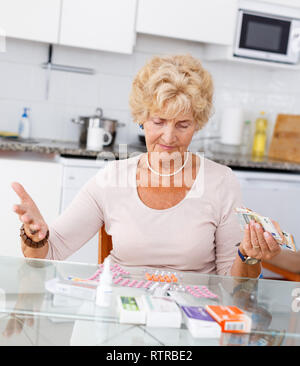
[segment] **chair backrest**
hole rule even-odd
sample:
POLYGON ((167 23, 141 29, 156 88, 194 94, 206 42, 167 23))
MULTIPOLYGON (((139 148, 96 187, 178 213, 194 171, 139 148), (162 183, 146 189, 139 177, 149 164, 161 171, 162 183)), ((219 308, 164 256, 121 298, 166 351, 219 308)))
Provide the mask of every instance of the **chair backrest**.
MULTIPOLYGON (((263 268, 280 275, 286 280, 300 282, 300 273, 297 273, 286 270, 270 263, 264 262, 262 262, 262 264, 263 268)), ((278 278, 274 278, 277 280, 278 280, 278 278)), ((279 280, 281 279, 280 277, 279 280)))
MULTIPOLYGON (((99 231, 99 243, 98 258, 98 262, 99 264, 103 263, 104 259, 109 255, 111 250, 112 250, 112 238, 105 230, 105 226, 103 225, 99 231)), ((262 266, 267 269, 272 271, 273 272, 279 274, 285 279, 291 281, 296 281, 300 282, 300 273, 294 273, 283 269, 266 262, 262 262, 262 266)))
POLYGON ((105 226, 103 225, 99 231, 99 236, 98 255, 98 262, 99 264, 103 263, 104 259, 109 255, 111 250, 112 250, 112 238, 105 230, 105 226))

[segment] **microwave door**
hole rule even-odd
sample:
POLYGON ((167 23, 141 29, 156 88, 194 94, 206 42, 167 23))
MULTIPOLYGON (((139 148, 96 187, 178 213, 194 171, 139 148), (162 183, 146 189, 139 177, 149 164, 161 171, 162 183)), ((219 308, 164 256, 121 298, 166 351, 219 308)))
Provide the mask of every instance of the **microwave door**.
POLYGON ((239 21, 238 23, 236 44, 235 51, 235 55, 237 56, 281 62, 296 62, 290 59, 289 48, 292 20, 271 16, 266 16, 240 11, 239 21))

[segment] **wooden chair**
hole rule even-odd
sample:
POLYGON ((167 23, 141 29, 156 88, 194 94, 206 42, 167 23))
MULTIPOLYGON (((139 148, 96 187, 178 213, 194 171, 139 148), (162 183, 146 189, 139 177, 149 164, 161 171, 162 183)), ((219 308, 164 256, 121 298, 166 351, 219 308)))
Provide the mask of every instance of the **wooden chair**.
MULTIPOLYGON (((286 280, 300 282, 300 273, 292 272, 275 265, 267 262, 262 262, 262 266, 266 269, 282 276, 284 280, 286 280)), ((274 278, 277 280, 281 280, 281 278, 274 278)))
MULTIPOLYGON (((105 230, 105 226, 103 225, 99 231, 98 260, 99 264, 103 263, 104 259, 109 255, 111 250, 112 250, 112 238, 105 230)), ((300 273, 295 273, 279 267, 273 264, 265 262, 262 262, 262 266, 266 269, 282 276, 284 280, 295 281, 300 282, 300 273)))
POLYGON ((105 226, 103 225, 99 231, 99 235, 98 254, 98 262, 99 264, 103 263, 104 260, 109 254, 112 249, 112 238, 105 230, 105 226))

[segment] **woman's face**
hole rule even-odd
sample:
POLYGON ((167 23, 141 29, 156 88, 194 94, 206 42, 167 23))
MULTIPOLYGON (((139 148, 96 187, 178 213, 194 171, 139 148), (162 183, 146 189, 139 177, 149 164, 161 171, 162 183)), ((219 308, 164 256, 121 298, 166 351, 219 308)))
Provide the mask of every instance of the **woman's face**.
POLYGON ((178 152, 183 153, 187 150, 197 126, 195 121, 194 121, 192 113, 178 115, 175 119, 167 119, 163 113, 156 113, 149 116, 149 119, 143 124, 145 133, 145 138, 148 152, 171 152, 169 153, 178 152))

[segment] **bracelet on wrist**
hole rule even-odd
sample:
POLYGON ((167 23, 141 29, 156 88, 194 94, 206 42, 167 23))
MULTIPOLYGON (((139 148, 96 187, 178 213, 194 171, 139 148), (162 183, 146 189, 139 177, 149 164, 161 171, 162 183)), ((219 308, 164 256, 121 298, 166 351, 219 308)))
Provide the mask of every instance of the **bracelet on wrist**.
POLYGON ((49 230, 48 230, 46 235, 45 238, 37 242, 33 241, 32 239, 28 237, 25 231, 24 224, 21 227, 20 232, 20 236, 22 239, 25 245, 32 248, 40 248, 44 246, 48 240, 49 236, 49 230))

